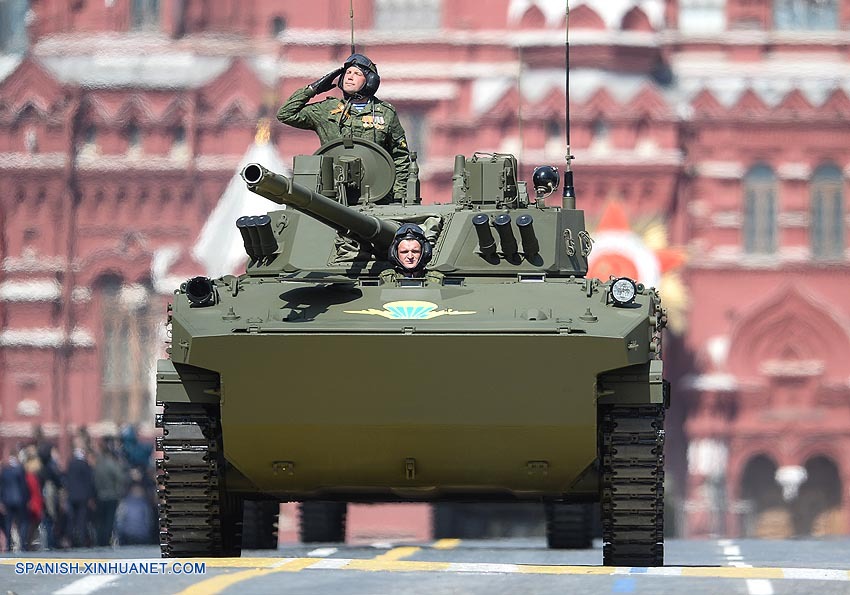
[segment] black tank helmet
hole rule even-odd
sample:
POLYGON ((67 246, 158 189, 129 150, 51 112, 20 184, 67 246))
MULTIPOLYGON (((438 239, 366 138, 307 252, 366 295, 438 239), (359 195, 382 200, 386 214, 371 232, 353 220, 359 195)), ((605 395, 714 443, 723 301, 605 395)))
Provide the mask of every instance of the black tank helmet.
POLYGON ((432 248, 423 231, 417 224, 405 223, 397 230, 388 252, 388 259, 398 270, 409 273, 414 273, 423 270, 430 261, 432 256, 432 248), (399 259, 397 253, 399 244, 405 240, 414 240, 418 241, 421 247, 422 251, 420 259, 416 266, 412 269, 406 269, 399 259))
POLYGON ((380 84, 380 77, 377 70, 377 65, 364 55, 359 53, 354 53, 346 59, 343 65, 343 72, 340 76, 337 82, 337 86, 342 90, 345 73, 349 67, 354 66, 358 67, 364 75, 366 79, 364 86, 353 96, 366 98, 373 96, 376 92, 380 84))

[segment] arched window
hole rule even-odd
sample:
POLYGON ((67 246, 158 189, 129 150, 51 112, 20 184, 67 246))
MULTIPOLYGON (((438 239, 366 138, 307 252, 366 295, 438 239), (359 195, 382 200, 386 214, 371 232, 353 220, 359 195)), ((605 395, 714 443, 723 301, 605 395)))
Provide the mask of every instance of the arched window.
POLYGON ((272 37, 276 37, 282 33, 286 28, 286 21, 285 17, 278 15, 272 19, 270 28, 272 37))
POLYGON ((777 235, 776 231, 777 213, 777 188, 776 177, 772 169, 768 165, 760 164, 751 168, 744 178, 744 241, 746 253, 767 254, 775 252, 777 247, 777 235))
POLYGON ((610 128, 607 122, 602 117, 598 117, 591 123, 591 133, 592 137, 591 144, 591 148, 600 149, 607 149, 609 145, 610 128))
POLYGON ((771 536, 775 534, 788 535, 793 533, 792 520, 783 499, 781 486, 775 480, 777 465, 769 456, 761 454, 749 459, 741 476, 740 492, 744 511, 742 531, 743 535, 749 537, 771 536))
POLYGON ((562 123, 560 119, 552 115, 545 123, 545 135, 544 154, 546 159, 555 159, 563 157, 566 144, 562 123))
POLYGON ((648 117, 643 117, 635 124, 635 138, 634 147, 636 152, 644 154, 651 153, 657 148, 657 144, 653 136, 651 126, 648 117))
POLYGON ((117 422, 137 423, 149 418, 152 413, 153 401, 151 382, 161 338, 157 334, 162 320, 151 304, 152 289, 146 284, 127 284, 119 276, 107 275, 99 279, 95 285, 100 305, 100 317, 103 327, 99 348, 101 363, 102 419, 117 422))
POLYGON ((679 30, 686 33, 719 32, 726 29, 726 0, 679 0, 678 23, 679 30))
POLYGON ((127 152, 133 154, 141 153, 142 145, 142 135, 141 130, 137 124, 132 122, 126 127, 125 132, 127 143, 127 152))
POLYGON ((819 536, 840 534, 842 530, 841 521, 842 481, 837 465, 830 457, 819 455, 808 460, 805 465, 806 479, 799 489, 798 501, 800 505, 796 510, 797 515, 796 522, 797 535, 812 535, 819 536))
POLYGON ((374 7, 374 28, 380 30, 394 31, 413 30, 434 30, 439 29, 441 22, 441 0, 375 0, 374 7))
POLYGON ((26 15, 29 8, 27 0, 6 0, 0 2, 0 53, 22 53, 26 50, 28 43, 26 29, 26 15))
POLYGON ((844 252, 844 222, 843 179, 841 170, 837 166, 830 164, 825 164, 816 169, 810 183, 811 199, 811 225, 810 234, 812 255, 816 258, 834 259, 842 257, 844 252))
POLYGON ((779 30, 838 30, 838 0, 775 0, 773 7, 773 13, 774 29, 779 30))
POLYGON ((138 31, 150 31, 159 29, 160 6, 160 0, 132 0, 131 5, 131 30, 138 31))
POLYGON ((178 158, 188 156, 188 151, 186 135, 186 129, 181 125, 177 125, 171 129, 172 144, 171 147, 171 156, 178 158))
POLYGON ((90 157, 96 155, 98 151, 98 131, 96 125, 90 124, 84 128, 79 145, 80 157, 90 157))
POLYGON ((421 168, 427 160, 428 156, 427 149, 428 129, 428 122, 427 113, 424 109, 412 107, 400 111, 399 117, 406 133, 406 139, 409 146, 409 150, 417 152, 417 161, 421 168))

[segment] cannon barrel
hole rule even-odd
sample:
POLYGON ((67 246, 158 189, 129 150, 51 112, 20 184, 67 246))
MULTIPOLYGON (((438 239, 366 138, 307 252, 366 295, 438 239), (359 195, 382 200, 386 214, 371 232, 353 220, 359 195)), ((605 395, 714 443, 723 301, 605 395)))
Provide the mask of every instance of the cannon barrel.
POLYGON ((249 163, 240 174, 250 190, 278 204, 283 204, 296 209, 344 233, 349 232, 362 239, 370 242, 377 247, 386 249, 390 246, 400 225, 396 222, 383 220, 377 217, 365 214, 353 208, 341 204, 294 182, 289 178, 271 171, 256 163, 249 163))

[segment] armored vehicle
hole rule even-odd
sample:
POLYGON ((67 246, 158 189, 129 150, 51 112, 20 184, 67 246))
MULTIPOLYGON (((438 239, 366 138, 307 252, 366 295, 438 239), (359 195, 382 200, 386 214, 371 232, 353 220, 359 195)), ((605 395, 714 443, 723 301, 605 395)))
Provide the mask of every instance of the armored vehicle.
POLYGON ((585 277, 592 242, 571 189, 555 208, 542 199, 560 183, 555 167, 537 168, 531 187, 518 178, 517 160, 512 155, 481 153, 455 159, 452 196, 442 204, 420 204, 414 160, 407 195, 400 203, 385 200, 393 185, 393 162, 383 149, 367 141, 346 139, 329 143, 313 155, 296 156, 291 178, 250 163, 241 173, 248 188, 282 207, 237 221, 249 262, 245 274, 214 279, 194 277, 176 289, 169 313, 170 357, 158 367, 160 499, 161 548, 164 556, 228 556, 240 554, 244 506, 252 506, 251 523, 273 544, 274 514, 280 501, 302 501, 301 534, 305 541, 343 541, 346 502, 538 502, 546 506, 548 544, 554 548, 589 547, 590 510, 600 513, 604 565, 650 566, 663 565, 663 421, 670 394, 662 375, 661 332, 666 320, 656 291, 628 278, 601 280, 585 277), (421 226, 431 245, 431 260, 422 276, 403 276, 387 259, 396 229, 407 222, 421 226))

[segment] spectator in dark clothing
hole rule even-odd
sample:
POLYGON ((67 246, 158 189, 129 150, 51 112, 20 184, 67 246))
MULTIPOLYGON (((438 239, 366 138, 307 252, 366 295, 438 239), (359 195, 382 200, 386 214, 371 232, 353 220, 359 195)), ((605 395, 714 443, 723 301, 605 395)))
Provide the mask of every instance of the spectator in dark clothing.
POLYGON ((153 449, 151 445, 143 444, 139 443, 136 429, 131 425, 125 425, 121 431, 121 438, 123 454, 127 462, 131 468, 138 468, 144 470, 150 465, 153 449))
POLYGON ((154 519, 153 510, 147 497, 143 486, 139 483, 133 483, 127 495, 121 501, 118 507, 115 523, 119 544, 124 545, 138 545, 151 543, 154 530, 154 519))
POLYGON ((91 545, 89 531, 89 510, 94 507, 96 493, 93 472, 91 467, 86 459, 85 451, 76 447, 67 467, 65 484, 70 508, 72 543, 74 547, 87 547, 91 545))
POLYGON ((12 547, 12 528, 16 526, 22 549, 26 549, 29 532, 29 514, 27 507, 30 495, 24 470, 18 459, 14 454, 10 454, 0 469, 0 506, 3 510, 5 521, 3 527, 7 549, 11 551, 12 547))
POLYGON ((106 546, 110 544, 115 520, 115 515, 120 499, 124 495, 125 477, 125 472, 115 455, 108 447, 108 441, 104 440, 101 444, 101 448, 94 466, 94 479, 97 497, 97 505, 95 511, 96 542, 98 546, 106 546))
POLYGON ((51 443, 44 441, 38 443, 37 448, 38 456, 41 463, 41 468, 39 474, 44 502, 44 509, 43 524, 46 543, 42 544, 44 548, 52 550, 56 548, 64 534, 60 517, 60 490, 62 486, 62 476, 58 460, 58 451, 51 443))

